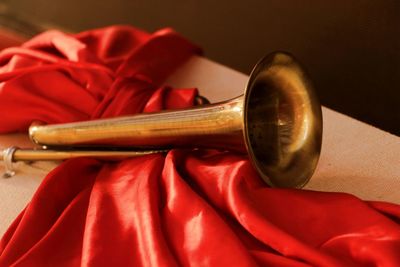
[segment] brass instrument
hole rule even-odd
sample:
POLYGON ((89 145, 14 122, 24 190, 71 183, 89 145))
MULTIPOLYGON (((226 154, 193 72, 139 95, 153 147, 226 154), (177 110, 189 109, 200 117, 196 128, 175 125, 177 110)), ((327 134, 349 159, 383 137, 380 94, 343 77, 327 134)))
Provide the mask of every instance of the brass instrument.
MULTIPOLYGON (((214 104, 201 105, 189 109, 175 110, 83 122, 49 125, 32 125, 29 132, 32 142, 52 150, 47 150, 46 156, 39 159, 54 159, 71 158, 72 154, 64 153, 62 157, 56 152, 60 149, 74 151, 75 156, 96 156, 95 149, 99 154, 108 152, 121 153, 115 157, 133 156, 137 153, 157 153, 160 149, 181 148, 219 148, 248 153, 251 161, 264 181, 274 187, 302 187, 312 175, 319 159, 322 137, 322 118, 321 107, 308 78, 300 66, 293 57, 285 53, 278 52, 269 55, 260 60, 252 71, 243 95, 230 100, 214 104), (126 149, 138 150, 133 152, 126 149)), ((14 153, 8 152, 8 161, 18 160, 16 149, 14 153)))

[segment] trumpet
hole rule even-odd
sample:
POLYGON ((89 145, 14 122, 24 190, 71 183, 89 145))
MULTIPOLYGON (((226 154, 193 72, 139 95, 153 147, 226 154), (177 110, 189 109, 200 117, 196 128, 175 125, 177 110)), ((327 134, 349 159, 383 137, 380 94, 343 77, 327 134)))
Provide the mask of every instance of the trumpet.
POLYGON ((76 157, 123 158, 167 151, 173 148, 212 148, 230 150, 240 153, 247 153, 251 162, 263 180, 269 185, 275 187, 292 187, 299 188, 305 185, 315 170, 320 154, 322 139, 322 116, 321 107, 310 80, 301 65, 289 53, 275 52, 261 59, 253 68, 243 94, 233 99, 213 104, 202 104, 188 109, 174 110, 97 120, 61 124, 47 125, 35 124, 30 127, 29 134, 32 141, 46 149, 32 151, 15 148, 3 151, 3 158, 7 165, 16 160, 58 160, 76 157))

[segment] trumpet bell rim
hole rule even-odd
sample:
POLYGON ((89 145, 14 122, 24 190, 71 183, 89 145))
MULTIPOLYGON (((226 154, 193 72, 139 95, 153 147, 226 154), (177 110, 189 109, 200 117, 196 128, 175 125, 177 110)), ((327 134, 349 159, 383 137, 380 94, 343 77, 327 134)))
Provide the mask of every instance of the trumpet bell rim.
POLYGON ((300 188, 306 184, 314 172, 320 155, 322 140, 322 115, 321 106, 311 83, 304 70, 296 60, 290 54, 282 52, 275 52, 261 59, 255 66, 251 74, 244 93, 244 135, 245 143, 250 159, 264 181, 272 187, 283 187, 300 188))

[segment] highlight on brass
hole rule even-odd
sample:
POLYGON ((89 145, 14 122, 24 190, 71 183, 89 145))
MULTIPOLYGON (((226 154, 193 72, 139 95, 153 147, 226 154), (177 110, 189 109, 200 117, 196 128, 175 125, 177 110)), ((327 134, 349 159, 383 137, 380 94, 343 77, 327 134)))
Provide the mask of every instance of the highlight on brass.
MULTIPOLYGON (((121 150, 156 150, 180 147, 193 148, 218 148, 247 153, 251 161, 263 180, 271 186, 280 187, 302 187, 312 175, 319 159, 322 137, 322 120, 321 107, 307 76, 297 61, 287 53, 277 52, 269 55, 260 60, 253 69, 243 95, 233 99, 214 104, 206 104, 187 109, 167 111, 83 122, 52 125, 33 125, 30 129, 30 136, 33 142, 51 149, 66 149, 80 151, 104 149, 121 150)), ((49 153, 48 160, 53 159, 49 153)))

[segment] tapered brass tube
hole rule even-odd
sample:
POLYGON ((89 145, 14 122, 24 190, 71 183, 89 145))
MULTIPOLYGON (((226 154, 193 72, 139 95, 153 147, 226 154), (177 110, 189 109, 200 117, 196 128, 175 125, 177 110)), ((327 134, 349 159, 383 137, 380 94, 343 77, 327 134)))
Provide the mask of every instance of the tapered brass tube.
POLYGON ((142 149, 162 149, 176 147, 184 147, 195 148, 199 147, 218 148, 247 152, 252 163, 264 181, 273 186, 284 187, 301 187, 306 183, 313 173, 317 164, 320 152, 322 139, 322 118, 321 107, 309 79, 297 61, 290 55, 278 52, 271 54, 264 58, 254 67, 243 95, 228 101, 182 110, 168 111, 109 119, 54 125, 33 125, 30 129, 30 137, 35 143, 53 148, 66 146, 75 148, 86 147, 112 147, 117 149, 123 147, 142 149))
POLYGON ((217 104, 206 105, 184 110, 177 110, 100 120, 44 126, 36 125, 30 127, 30 137, 35 143, 52 147, 67 146, 79 147, 88 146, 133 147, 144 149, 179 147, 195 146, 200 147, 219 147, 246 151, 243 141, 243 97, 239 97, 232 100, 217 104))
POLYGON ((166 150, 158 150, 136 151, 120 151, 98 150, 59 150, 37 149, 22 149, 14 146, 4 149, 0 154, 0 161, 3 160, 5 167, 5 171, 2 176, 4 178, 8 178, 12 177, 15 173, 13 166, 13 162, 20 161, 32 162, 33 161, 57 161, 69 159, 87 157, 105 160, 113 160, 111 161, 126 159, 126 158, 143 156, 150 154, 166 152, 166 150))
MULTIPOLYGON (((89 157, 98 159, 113 160, 123 159, 131 157, 136 157, 150 154, 166 152, 168 150, 157 150, 135 151, 118 151, 96 150, 57 150, 35 149, 21 149, 17 148, 13 154, 13 161, 53 161, 70 159, 74 158, 89 157)), ((5 151, 2 151, 0 155, 0 161, 4 158, 5 151)))

